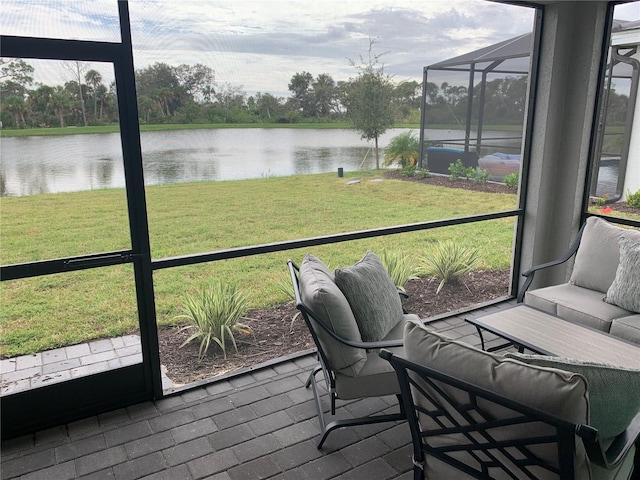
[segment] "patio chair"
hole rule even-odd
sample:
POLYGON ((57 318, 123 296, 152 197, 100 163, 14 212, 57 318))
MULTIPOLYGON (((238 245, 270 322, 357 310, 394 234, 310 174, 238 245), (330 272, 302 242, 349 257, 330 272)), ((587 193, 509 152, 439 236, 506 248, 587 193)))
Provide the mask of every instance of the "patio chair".
MULTIPOLYGON (((352 267, 335 272, 337 276, 352 268, 356 270, 369 293, 379 298, 370 301, 363 298, 363 308, 379 308, 383 317, 385 308, 396 319, 377 333, 382 337, 374 341, 369 338, 370 332, 361 332, 350 303, 336 283, 336 278, 319 259, 308 254, 299 267, 289 259, 288 264, 294 291, 296 304, 315 342, 319 363, 311 372, 306 383, 307 388, 312 387, 322 434, 316 446, 321 449, 330 432, 341 427, 364 425, 405 420, 396 374, 390 365, 378 356, 379 348, 387 348, 402 354, 402 335, 406 318, 417 317, 403 313, 396 289, 379 259, 369 252, 362 261, 352 267), (388 396, 397 395, 400 409, 397 413, 381 413, 364 417, 336 419, 336 401, 388 396), (330 403, 330 418, 326 417, 322 404, 317 376, 322 371, 330 403), (397 301, 389 299, 389 295, 395 296, 397 301), (379 307, 377 301, 386 303, 379 307), (386 285, 380 287, 377 280, 386 285)), ((374 323, 380 318, 373 313, 368 323, 374 323)), ((350 300, 354 303, 353 295, 350 300)))
POLYGON ((640 412, 636 405, 628 414, 628 421, 608 437, 605 431, 615 423, 605 421, 602 432, 587 423, 596 413, 591 411, 588 383, 582 375, 553 368, 546 368, 489 353, 430 331, 421 324, 409 322, 404 335, 406 359, 385 349, 380 352, 381 357, 389 361, 397 373, 413 443, 414 480, 431 479, 586 479, 631 479, 635 444, 640 434, 640 412))

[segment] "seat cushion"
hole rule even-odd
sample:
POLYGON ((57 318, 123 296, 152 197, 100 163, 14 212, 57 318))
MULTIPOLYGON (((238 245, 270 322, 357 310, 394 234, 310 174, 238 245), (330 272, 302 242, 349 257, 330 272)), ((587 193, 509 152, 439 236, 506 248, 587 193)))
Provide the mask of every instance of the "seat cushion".
MULTIPOLYGON (((368 351, 366 362, 356 377, 347 377, 341 374, 336 374, 336 392, 339 398, 344 400, 372 396, 382 396, 400 393, 396 374, 390 363, 379 357, 379 349, 368 351)), ((383 340, 402 340, 405 326, 408 320, 421 323, 417 315, 405 314, 401 320, 388 334, 383 340)), ((396 355, 404 356, 404 347, 399 347, 387 348, 396 355)))
MULTIPOLYGON (((308 253, 301 264, 299 274, 299 285, 302 304, 321 322, 342 338, 353 341, 362 341, 357 324, 347 300, 334 282, 331 273, 321 260, 308 253)), ((320 346, 328 357, 332 368, 348 376, 356 376, 363 366, 367 358, 366 351, 342 344, 332 337, 320 327, 316 325, 314 329, 319 339, 320 346)), ((315 320, 311 318, 312 325, 315 320)))
MULTIPOLYGON (((556 369, 535 366, 489 353, 462 342, 455 341, 431 331, 420 323, 409 320, 405 329, 404 341, 406 358, 415 363, 428 366, 433 369, 499 394, 519 403, 548 413, 577 424, 586 424, 588 420, 588 394, 586 381, 581 375, 556 369)), ((586 455, 582 442, 577 442, 575 455, 576 469, 576 478, 590 478, 586 455)), ((428 443, 435 447, 469 442, 462 434, 431 436, 428 443)), ((557 465, 557 451, 551 444, 528 448, 536 455, 557 465)), ((449 477, 441 469, 442 465, 427 458, 427 478, 468 478, 461 475, 449 477)), ((508 417, 512 414, 510 410, 479 400, 479 405, 490 415, 497 419, 508 417)), ((496 439, 512 439, 523 435, 522 426, 508 426, 494 432, 496 439)), ((548 435, 555 429, 543 424, 526 424, 526 435, 548 435)), ((455 397, 460 402, 466 403, 470 400, 462 396, 460 390, 443 386, 448 395, 455 397)), ((420 419, 422 431, 437 428, 429 417, 424 416, 420 419)), ((477 467, 477 459, 461 453, 459 459, 464 462, 477 467)), ((434 410, 421 395, 417 394, 415 400, 427 409, 434 410)), ((558 478, 545 472, 534 472, 537 478, 558 478)), ((425 383, 420 382, 423 389, 432 390, 425 383)), ((460 419, 459 414, 450 411, 454 418, 460 419)))
POLYGON ((619 262, 619 239, 624 236, 640 242, 640 231, 618 227, 598 217, 588 217, 586 224, 575 259, 573 270, 569 283, 605 293, 613 283, 619 262))
POLYGON ((619 242, 620 256, 620 261, 617 269, 615 278, 608 290, 605 299, 606 302, 616 305, 633 312, 640 313, 640 241, 636 242, 626 237, 622 237, 619 242))
POLYGON ((562 284, 528 291, 525 295, 525 304, 561 318, 579 323, 606 332, 610 331, 611 324, 614 319, 630 315, 628 311, 617 306, 604 302, 604 293, 570 284, 562 284))
POLYGON ((369 250, 364 257, 354 265, 346 268, 338 269, 334 272, 335 282, 347 299, 353 313, 363 340, 368 343, 378 341, 385 337, 393 327, 397 325, 403 316, 401 300, 397 289, 379 258, 369 250))
POLYGON ((555 368, 576 373, 584 376, 588 384, 590 411, 590 425, 598 429, 603 440, 612 439, 624 431, 640 409, 640 370, 628 369, 597 362, 583 362, 576 360, 549 356, 514 353, 506 353, 505 357, 516 359, 532 365, 555 368))
POLYGON ((610 334, 634 343, 640 344, 640 314, 636 314, 625 317, 614 319, 611 325, 610 334))

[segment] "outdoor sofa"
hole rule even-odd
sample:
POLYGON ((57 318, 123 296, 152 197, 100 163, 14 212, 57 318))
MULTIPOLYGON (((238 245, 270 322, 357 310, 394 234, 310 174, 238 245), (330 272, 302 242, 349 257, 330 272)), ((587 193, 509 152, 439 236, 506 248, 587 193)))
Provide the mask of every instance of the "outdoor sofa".
POLYGON ((640 231, 616 226, 599 217, 592 216, 588 218, 570 249, 565 256, 557 260, 531 268, 523 273, 526 280, 518 295, 518 301, 563 319, 579 323, 608 333, 634 343, 640 343, 640 231), (529 290, 530 286, 536 272, 562 264, 576 255, 571 275, 567 283, 529 290))

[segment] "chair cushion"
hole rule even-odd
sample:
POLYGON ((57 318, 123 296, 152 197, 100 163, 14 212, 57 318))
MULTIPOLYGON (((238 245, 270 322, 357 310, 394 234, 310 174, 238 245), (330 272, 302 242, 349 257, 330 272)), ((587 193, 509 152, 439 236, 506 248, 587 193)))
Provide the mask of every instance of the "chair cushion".
POLYGON ((606 302, 619 306, 630 311, 640 313, 640 241, 636 242, 623 236, 619 241, 620 259, 615 278, 608 290, 605 299, 606 302))
POLYGON ((514 353, 506 353, 504 357, 513 358, 532 365, 555 368, 580 374, 586 379, 588 386, 590 410, 590 425, 598 429, 603 439, 613 438, 623 432, 640 409, 640 370, 628 369, 597 362, 583 362, 576 360, 549 356, 514 353))
MULTIPOLYGON (((351 309, 347 300, 334 282, 329 270, 320 259, 308 253, 301 264, 299 274, 300 294, 303 305, 308 309, 325 325, 342 338, 354 341, 363 341, 351 309)), ((331 368, 348 376, 356 376, 366 361, 367 356, 365 351, 342 344, 333 338, 320 327, 313 328, 318 336, 322 348, 331 362, 331 368)))
MULTIPOLYGON (((404 340, 406 358, 415 363, 425 365, 443 373, 497 393, 517 402, 540 410, 574 423, 586 424, 588 420, 588 393, 585 379, 577 374, 556 369, 534 366, 483 351, 462 342, 455 341, 431 331, 420 323, 409 320, 405 329, 404 340)), ((586 455, 582 442, 577 442, 575 456, 576 478, 590 478, 586 455)), ((429 437, 429 443, 434 447, 469 442, 459 434, 429 437)), ((536 455, 557 465, 557 451, 551 444, 528 448, 536 455)), ((509 426, 494 432, 496 439, 518 438, 522 433, 522 426, 509 426)), ((427 458, 427 478, 467 478, 461 475, 457 477, 446 477, 440 469, 442 465, 427 458)), ((485 411, 497 419, 511 415, 509 410, 479 401, 485 411)), ((527 424, 527 435, 548 435, 555 429, 542 424, 527 424)), ((469 399, 461 398, 460 390, 443 386, 447 393, 465 404, 469 399)), ((436 428, 428 417, 422 415, 420 419, 422 431, 436 428)), ((460 460, 477 467, 477 460, 471 456, 460 454, 460 460)), ((540 478, 552 477, 537 471, 536 476, 540 478)), ((433 410, 423 399, 422 406, 433 410)), ((416 395, 415 401, 419 402, 420 395, 416 395)), ((449 413, 455 417, 460 417, 454 412, 449 413)), ((429 389, 426 385, 422 384, 422 388, 429 389)))
POLYGON ((346 297, 353 312, 363 340, 367 342, 373 342, 381 340, 403 317, 402 305, 397 289, 379 258, 369 250, 364 257, 353 266, 334 270, 335 282, 346 297))
POLYGON ((609 333, 616 336, 631 342, 640 344, 640 314, 636 314, 616 319, 612 322, 610 331, 609 333))
POLYGON ((629 312, 615 305, 609 304, 603 301, 604 293, 570 284, 561 284, 528 291, 525 295, 525 304, 555 316, 578 323, 606 332, 610 331, 611 324, 614 319, 628 316, 629 312))
POLYGON ((578 248, 571 277, 569 282, 575 285, 605 293, 613 283, 619 262, 619 241, 622 236, 640 241, 640 232, 632 229, 617 227, 598 217, 589 217, 578 248))
POLYGON ((576 423, 587 423, 587 387, 583 379, 574 373, 541 368, 515 361, 481 350, 463 342, 455 341, 435 332, 429 330, 420 322, 416 322, 409 319, 405 328, 404 341, 406 355, 409 360, 429 367, 505 396, 515 401, 576 423))
MULTIPOLYGON (((390 363, 379 357, 379 349, 368 351, 366 363, 355 378, 336 374, 336 394, 343 400, 375 396, 382 396, 400 393, 397 376, 390 363)), ((405 314, 402 319, 388 334, 383 340, 402 340, 405 326, 408 320, 420 322, 419 317, 412 314, 405 314)), ((396 355, 404 356, 404 347, 399 347, 387 348, 396 355)))

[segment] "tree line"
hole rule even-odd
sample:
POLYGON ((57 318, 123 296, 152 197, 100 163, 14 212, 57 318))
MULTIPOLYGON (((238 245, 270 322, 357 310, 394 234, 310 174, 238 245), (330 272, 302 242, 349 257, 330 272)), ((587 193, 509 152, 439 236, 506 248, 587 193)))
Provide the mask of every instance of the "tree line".
MULTIPOLYGON (((242 87, 223 82, 216 82, 214 69, 201 64, 172 66, 161 61, 135 72, 139 115, 141 124, 190 123, 286 123, 346 120, 346 103, 353 81, 336 81, 327 73, 315 75, 305 71, 293 74, 288 85, 290 96, 281 97, 265 92, 248 95, 242 87)), ((104 125, 117 123, 118 117, 115 83, 105 84, 101 74, 85 62, 61 62, 69 79, 62 85, 52 86, 34 82, 34 68, 23 59, 3 59, 1 61, 0 83, 1 119, 3 128, 24 128, 104 125)), ((413 80, 391 85, 398 120, 410 119, 418 122, 422 86, 413 80)))
MULTIPOLYGON (((383 72, 383 65, 371 54, 360 66, 352 62, 358 75, 346 81, 336 81, 327 73, 314 75, 306 71, 294 73, 288 84, 289 97, 280 97, 264 91, 249 96, 242 87, 223 82, 216 82, 214 70, 203 64, 174 66, 159 62, 135 72, 140 124, 239 123, 285 123, 341 121, 350 120, 349 112, 360 104, 353 99, 359 96, 361 103, 367 99, 367 94, 362 92, 362 83, 368 76, 384 82, 376 101, 384 97, 386 115, 390 115, 393 122, 419 123, 422 98, 422 85, 414 80, 397 82, 383 72)), ((26 128, 101 125, 116 124, 118 119, 115 83, 106 84, 99 72, 82 62, 61 62, 69 79, 62 85, 47 85, 34 82, 34 68, 23 59, 4 59, 0 60, 0 102, 2 127, 7 128, 26 128)), ((527 80, 525 76, 508 76, 490 81, 485 88, 484 124, 523 124, 527 80)), ((456 119, 465 119, 467 107, 467 87, 445 83, 439 85, 428 83, 425 94, 427 124, 455 124, 456 119)), ((626 97, 613 92, 614 104, 624 108, 626 97)), ((478 113, 479 88, 479 84, 474 89, 474 113, 478 113)), ((608 114, 614 118, 617 114, 615 109, 608 114)))

